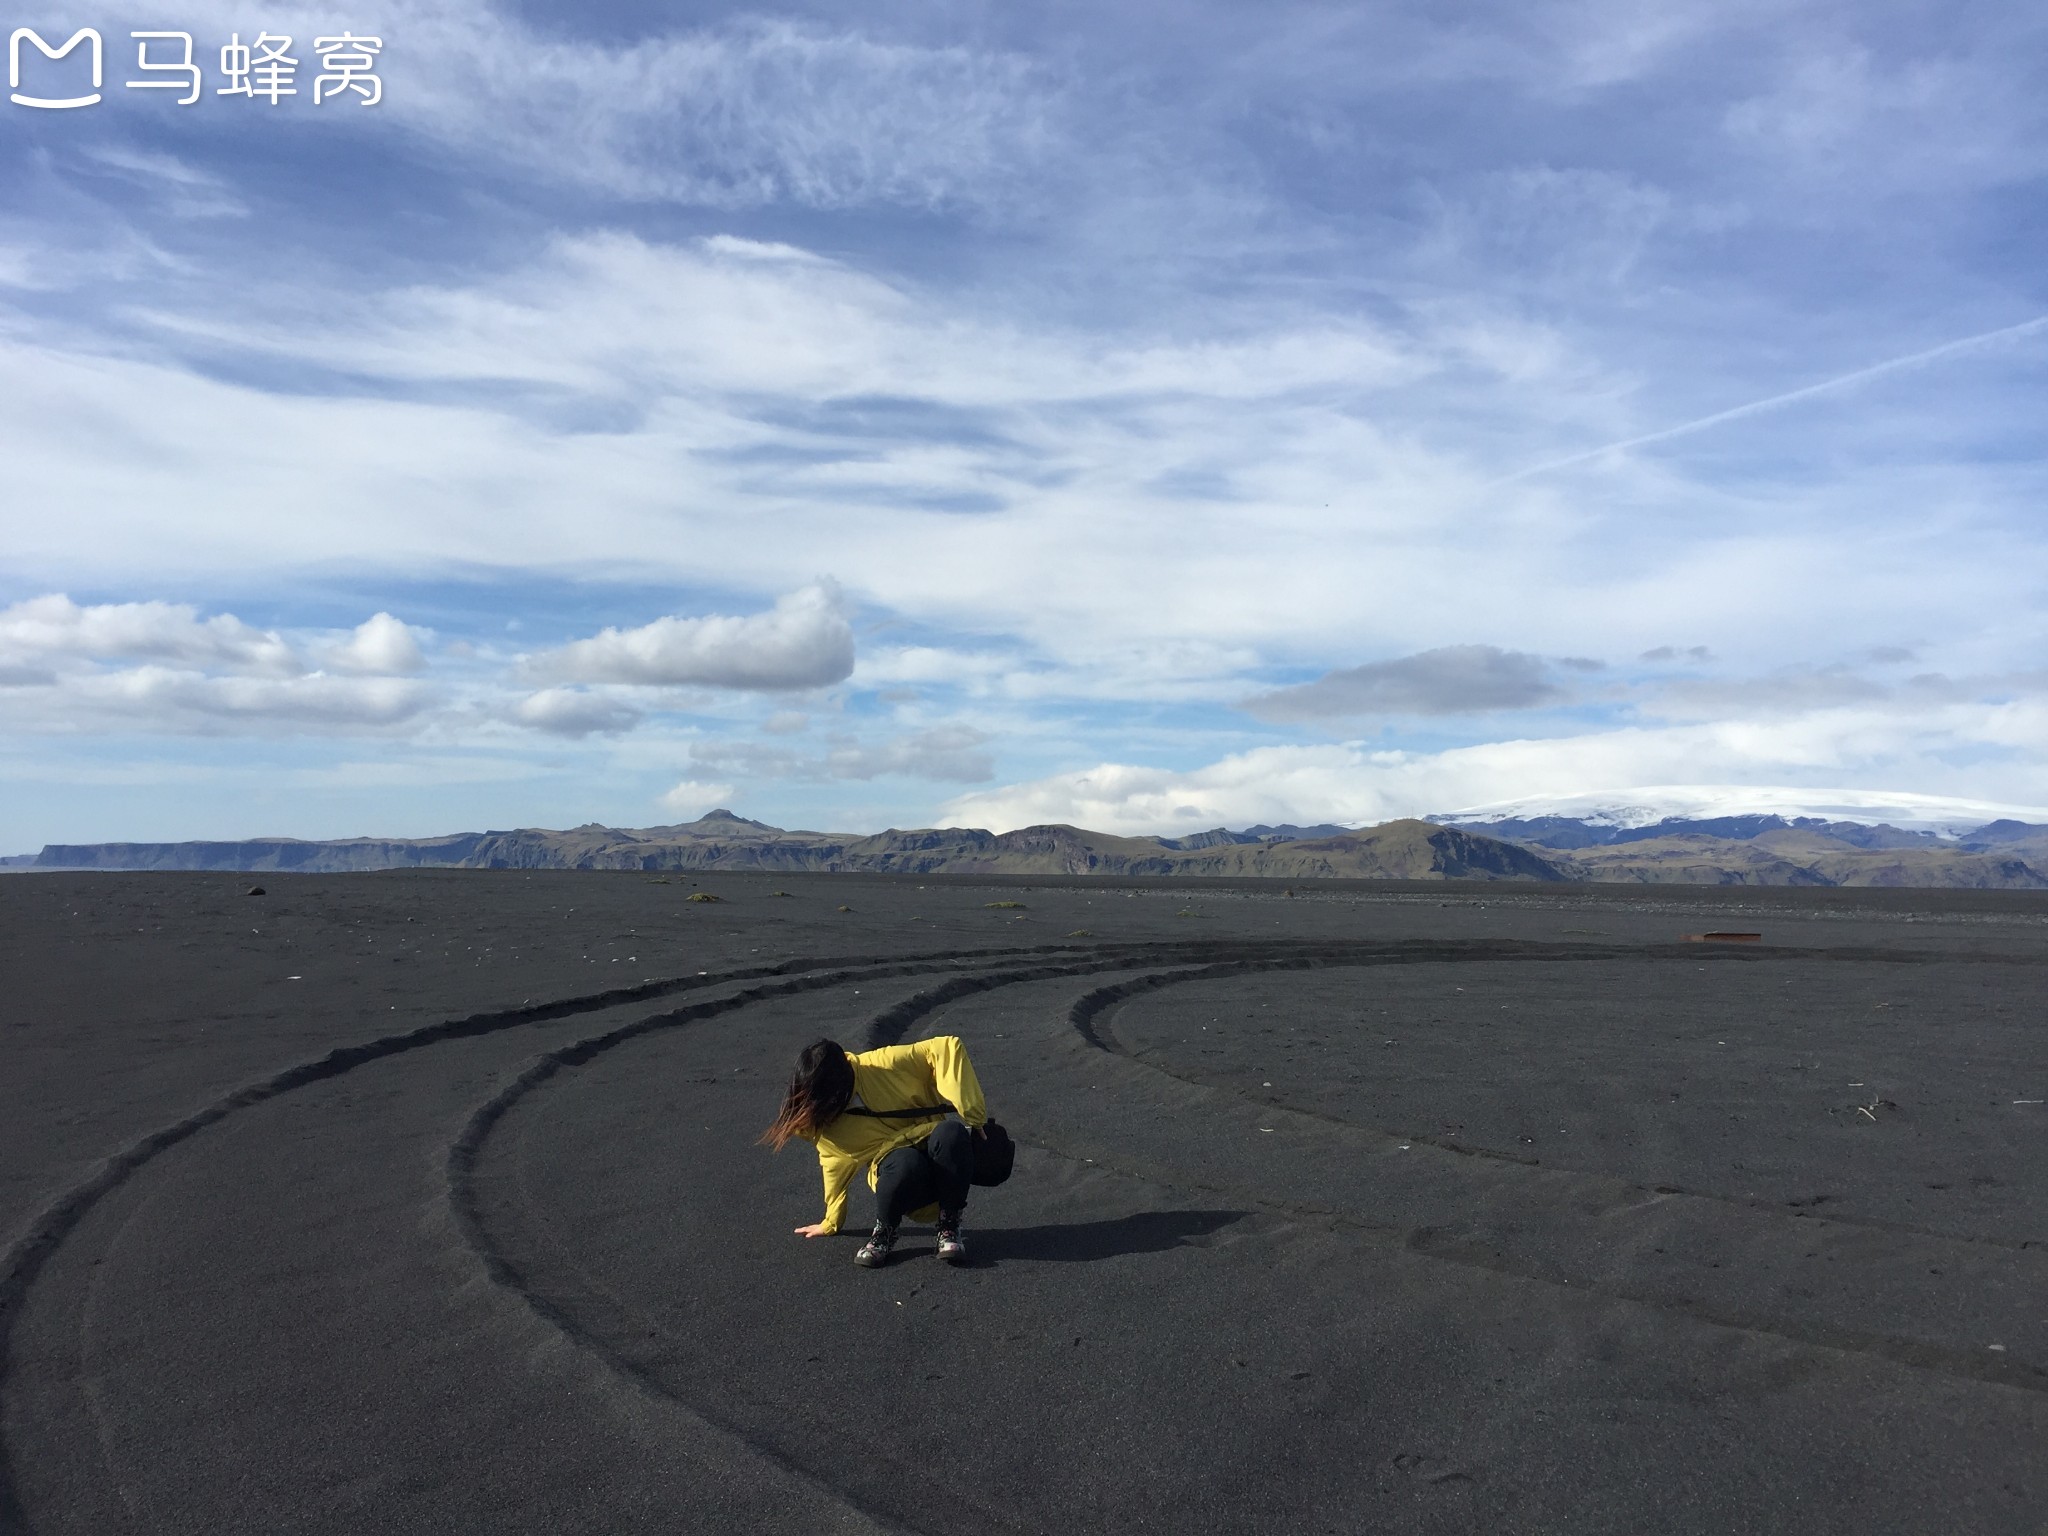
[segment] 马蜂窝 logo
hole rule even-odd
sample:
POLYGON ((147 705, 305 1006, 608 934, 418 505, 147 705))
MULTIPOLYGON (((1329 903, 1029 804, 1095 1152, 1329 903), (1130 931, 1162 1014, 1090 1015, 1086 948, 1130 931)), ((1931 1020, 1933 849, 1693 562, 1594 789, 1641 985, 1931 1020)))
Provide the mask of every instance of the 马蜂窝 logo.
POLYGON ((52 109, 78 108, 96 104, 101 100, 100 89, 103 82, 103 45, 100 33, 92 28, 80 28, 60 46, 54 48, 32 29, 20 26, 11 33, 9 43, 9 82, 12 102, 19 105, 52 109), (47 60, 62 61, 83 43, 89 43, 91 94, 64 98, 33 96, 21 92, 24 43, 32 44, 47 60))
MULTIPOLYGON (((55 46, 30 27, 18 27, 10 33, 8 62, 10 101, 19 106, 57 110, 89 107, 101 102, 105 70, 105 41, 97 28, 81 28, 55 46), (31 73, 48 77, 48 90, 73 87, 73 94, 37 94, 23 89, 25 64, 31 73), (87 77, 93 90, 88 94, 75 93, 87 77)), ((301 56, 293 52, 294 38, 263 30, 248 44, 237 31, 218 50, 218 72, 222 82, 211 94, 281 104, 285 97, 297 96, 301 56)), ((314 73, 311 95, 315 106, 352 96, 360 106, 375 106, 383 100, 383 82, 376 72, 384 40, 347 31, 311 39, 314 73)), ((180 91, 176 105, 193 106, 206 94, 204 70, 195 57, 194 37, 186 31, 154 30, 128 33, 136 48, 137 77, 123 82, 127 89, 180 91)))

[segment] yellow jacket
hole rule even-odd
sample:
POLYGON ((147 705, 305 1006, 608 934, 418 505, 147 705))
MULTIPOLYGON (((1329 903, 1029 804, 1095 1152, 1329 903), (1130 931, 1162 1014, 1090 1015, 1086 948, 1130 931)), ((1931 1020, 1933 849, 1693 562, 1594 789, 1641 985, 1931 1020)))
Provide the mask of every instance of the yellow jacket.
MULTIPOLYGON (((985 1099, 964 1043, 957 1036, 944 1036, 848 1055, 855 1070, 855 1091, 850 1106, 890 1111, 950 1103, 969 1127, 980 1127, 987 1119, 985 1099)), ((870 1189, 877 1187, 879 1162, 893 1150, 922 1141, 942 1122, 943 1114, 910 1119, 843 1113, 814 1135, 825 1191, 824 1227, 828 1233, 839 1231, 853 1174, 866 1167, 870 1189)), ((923 1221, 936 1207, 929 1207, 912 1215, 923 1221)))

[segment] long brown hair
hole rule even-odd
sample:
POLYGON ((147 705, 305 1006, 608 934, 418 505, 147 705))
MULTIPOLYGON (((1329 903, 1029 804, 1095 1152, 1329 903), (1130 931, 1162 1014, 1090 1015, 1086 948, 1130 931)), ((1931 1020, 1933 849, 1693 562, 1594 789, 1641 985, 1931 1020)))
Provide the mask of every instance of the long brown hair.
POLYGON ((840 1045, 829 1039, 820 1039, 803 1049, 778 1116, 759 1139, 760 1143, 779 1151, 791 1138, 813 1139, 821 1129, 843 1113, 854 1091, 855 1069, 840 1045))

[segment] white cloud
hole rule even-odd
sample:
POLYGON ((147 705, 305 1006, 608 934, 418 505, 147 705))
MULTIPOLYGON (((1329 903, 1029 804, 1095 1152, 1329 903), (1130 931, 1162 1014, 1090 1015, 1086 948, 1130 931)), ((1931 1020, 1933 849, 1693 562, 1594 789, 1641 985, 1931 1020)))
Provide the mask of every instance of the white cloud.
POLYGON ((1368 756, 1358 748, 1345 746, 1301 747, 1259 748, 1199 769, 1181 771, 1111 763, 1018 785, 956 797, 939 812, 942 824, 980 826, 1000 831, 1041 823, 1068 823, 1114 833, 1168 833, 1231 824, 1377 820, 1385 798, 1361 782, 1368 756))
POLYGON ((0 665, 16 668, 56 667, 97 661, 146 659, 286 677, 304 670, 298 656, 276 631, 259 631, 226 614, 202 620, 193 606, 160 602, 80 605, 61 593, 20 601, 0 611, 0 665))
POLYGON ((515 269, 466 285, 375 294, 362 323, 308 334, 294 293, 251 307, 280 319, 227 325, 197 309, 159 314, 164 336, 266 367, 326 367, 431 399, 269 394, 170 367, 0 341, 0 408, 21 425, 13 474, 26 500, 66 511, 18 530, 21 567, 111 576, 360 561, 366 548, 428 568, 473 559, 481 546, 509 566, 618 570, 771 591, 796 580, 791 551, 895 612, 1070 662, 1200 642, 1268 664, 1437 647, 1467 639, 1474 592, 1545 589, 1503 640, 1545 654, 1641 649, 1688 630, 1728 654, 1786 653, 1948 631, 1955 612, 2021 609, 2028 539, 1980 514, 2012 497, 2020 470, 1930 454, 1924 468, 1853 450, 1869 400, 1835 419, 1836 474, 1823 486, 1749 481, 1738 494, 1676 473, 1653 453, 1619 452, 1533 477, 1561 448, 1625 441, 1643 425, 1630 381, 1560 334, 1460 302, 1383 320, 1305 310, 1222 314, 1208 327, 1071 331, 885 280, 846 261, 764 257, 728 239, 669 246, 615 233, 560 240, 515 269), (1167 489, 1184 470, 1227 482, 1236 500, 1189 499, 1167 489), (252 520, 233 508, 289 503, 293 517, 252 520), (1845 572, 1839 524, 1865 529, 1845 572), (593 413, 616 430, 572 430, 593 413))
POLYGON ((339 644, 313 642, 335 670, 307 670, 299 646, 278 631, 257 629, 229 613, 202 618, 192 605, 153 601, 82 605, 62 594, 48 594, 0 610, 0 716, 11 729, 39 735, 92 733, 239 734, 364 731, 378 734, 419 722, 438 697, 419 683, 381 674, 414 669, 420 660, 412 630, 387 614, 376 615, 339 644))
POLYGON ((920 206, 983 202, 1004 193, 1040 155, 1050 130, 1048 88, 1027 60, 994 52, 884 42, 781 20, 749 20, 655 37, 622 46, 541 39, 501 13, 448 5, 435 25, 412 12, 401 29, 432 89, 394 90, 388 111, 439 139, 519 169, 634 197, 733 207, 790 202, 826 209, 887 202, 920 206))
MULTIPOLYGON (((975 411, 1105 403, 1105 397, 1172 397, 1178 412, 1205 398, 1242 401, 1317 389, 1360 390, 1409 384, 1439 365, 1391 327, 1347 315, 1291 315, 1208 337, 1139 331, 1114 338, 1012 321, 1000 311, 961 306, 851 262, 725 236, 662 244, 617 229, 554 238, 518 266, 463 285, 417 286, 384 293, 365 322, 309 335, 292 311, 247 306, 239 317, 158 309, 141 316, 164 334, 401 381, 519 380, 649 401, 679 395, 678 407, 725 390, 753 395, 739 404, 799 418, 706 422, 727 434, 744 425, 769 444, 808 434, 888 440, 902 429, 978 427, 980 441, 1009 432, 1043 432, 1028 419, 974 417, 975 411)), ((1459 316, 1459 346, 1471 351, 1477 323, 1459 316)))
POLYGON ((726 806, 734 795, 732 784, 696 780, 686 778, 677 783, 659 797, 659 805, 666 811, 686 819, 695 819, 709 810, 726 806))
POLYGON ((817 264, 825 260, 814 253, 786 243, 760 241, 727 234, 705 236, 700 243, 703 250, 715 255, 739 257, 752 260, 817 264))
POLYGON ((780 598, 770 612, 751 616, 666 617, 632 630, 606 629, 596 636, 529 658, 526 669, 536 677, 576 682, 706 686, 759 691, 810 689, 844 681, 854 669, 854 640, 836 584, 821 581, 780 598))
POLYGON ((334 648, 329 657, 329 665, 344 672, 384 675, 416 673, 425 667, 425 658, 418 643, 422 633, 386 612, 380 612, 354 629, 348 642, 334 648))
POLYGON ((514 706, 513 715, 522 724, 548 733, 579 738, 593 733, 610 734, 629 730, 643 718, 640 711, 615 698, 571 688, 551 688, 530 695, 514 706))
POLYGON ((2041 774, 2048 765, 2048 704, 2021 702, 1952 704, 1935 710, 1831 708, 1795 718, 1630 728, 1565 737, 1491 742, 1428 753, 1374 749, 1361 743, 1257 748, 1187 771, 1113 763, 955 798, 942 809, 944 819, 1003 830, 1042 822, 1067 822, 1122 834, 1167 833, 1267 822, 1360 824, 1534 797, 1625 795, 1630 786, 1708 782, 1842 785, 1882 790, 1907 783, 1922 791, 2023 804, 2037 799, 2041 774))
POLYGON ((990 734, 970 725, 954 722, 880 741, 839 738, 821 753, 808 753, 746 741, 708 741, 692 748, 692 766, 755 780, 866 781, 887 777, 975 783, 992 777, 994 769, 990 734))
POLYGON ((59 676, 51 686, 15 691, 7 701, 18 726, 62 734, 85 730, 184 734, 375 730, 404 725, 419 716, 433 698, 422 685, 405 679, 339 677, 317 672, 288 678, 213 675, 147 664, 141 667, 59 676))

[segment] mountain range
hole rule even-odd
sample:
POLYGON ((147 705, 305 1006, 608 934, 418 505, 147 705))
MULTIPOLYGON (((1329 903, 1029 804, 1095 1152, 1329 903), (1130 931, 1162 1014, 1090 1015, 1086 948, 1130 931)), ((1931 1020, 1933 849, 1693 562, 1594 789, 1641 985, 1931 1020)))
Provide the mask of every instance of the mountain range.
POLYGON ((1930 829, 1773 813, 1664 818, 1648 822, 1610 815, 1580 817, 1554 814, 1434 817, 1431 821, 1515 843, 1539 853, 1579 880, 1642 883, 1965 888, 2048 888, 2048 826, 2002 818, 1949 837, 1930 829))
POLYGON ((865 835, 786 830, 717 809, 694 822, 635 830, 589 824, 569 830, 519 829, 416 839, 361 838, 324 841, 269 838, 219 842, 56 844, 0 863, 14 869, 298 871, 324 873, 403 868, 835 871, 983 874, 1582 881, 1671 884, 2048 888, 2048 825, 1998 819, 1957 838, 1887 825, 1772 814, 1666 818, 1648 823, 1546 814, 1397 820, 1369 828, 1258 826, 1171 838, 1117 836, 1065 825, 1043 825, 999 834, 964 828, 897 830, 865 835))
POLYGON ((49 845, 24 866, 41 869, 211 869, 334 872, 410 867, 542 869, 840 871, 993 874, 1213 875, 1250 877, 1459 878, 1557 880, 1570 878, 1541 855, 1513 843, 1411 819, 1359 831, 1287 827, 1235 833, 1222 829, 1186 839, 1128 838, 1062 825, 1036 826, 1000 834, 961 828, 892 830, 870 835, 788 831, 717 809, 691 824, 620 830, 593 823, 566 831, 523 829, 414 840, 369 838, 314 842, 278 838, 222 842, 49 845))

